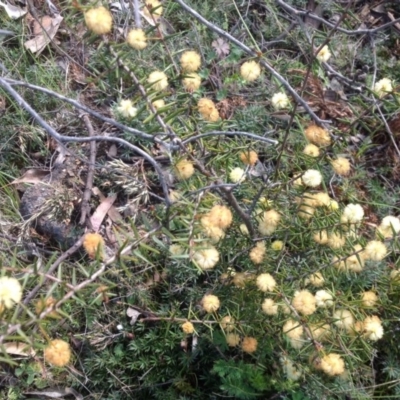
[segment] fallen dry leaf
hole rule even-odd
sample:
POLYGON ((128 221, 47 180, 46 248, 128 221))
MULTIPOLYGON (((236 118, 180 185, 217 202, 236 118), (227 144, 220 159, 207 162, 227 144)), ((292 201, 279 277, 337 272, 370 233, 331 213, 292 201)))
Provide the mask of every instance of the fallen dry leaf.
POLYGON ((15 179, 15 180, 11 182, 11 184, 30 183, 36 184, 42 181, 44 177, 45 177, 49 175, 49 171, 48 170, 36 169, 30 169, 25 172, 21 178, 15 179))
POLYGON ((40 27, 40 31, 34 24, 34 31, 39 32, 34 38, 24 43, 24 47, 34 53, 40 54, 48 44, 52 41, 56 34, 63 19, 60 15, 57 15, 53 18, 46 16, 42 18, 42 24, 45 31, 40 27))
POLYGON ((95 211, 91 217, 90 220, 92 226, 94 231, 96 232, 99 230, 103 220, 107 214, 112 205, 116 199, 116 195, 113 196, 105 198, 102 199, 100 204, 95 211))
POLYGON ((3 348, 4 347, 7 354, 11 354, 16 355, 28 357, 29 356, 34 357, 36 354, 35 350, 27 344, 26 343, 16 342, 8 342, 3 344, 3 348))

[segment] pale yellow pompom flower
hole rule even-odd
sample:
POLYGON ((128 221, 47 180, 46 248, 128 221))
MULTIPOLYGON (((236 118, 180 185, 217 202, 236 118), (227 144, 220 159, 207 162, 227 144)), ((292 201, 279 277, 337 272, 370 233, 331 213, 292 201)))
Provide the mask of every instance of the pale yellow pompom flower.
POLYGON ((331 53, 327 45, 324 45, 320 51, 319 51, 317 55, 317 59, 322 62, 326 62, 330 59, 331 55, 331 53))
POLYGON ((8 309, 12 308, 16 304, 20 302, 22 297, 22 289, 21 285, 17 279, 10 277, 4 276, 0 278, 0 308, 4 307, 8 309))
POLYGON ((290 339, 295 339, 300 340, 303 336, 304 330, 301 324, 295 320, 289 319, 284 325, 282 329, 283 333, 287 335, 290 339))
POLYGON ((190 92, 193 92, 199 89, 201 85, 201 76, 196 73, 189 73, 182 81, 182 83, 185 89, 190 92))
POLYGON ((292 300, 292 306, 301 314, 305 315, 309 315, 313 314, 316 310, 316 299, 314 295, 310 292, 307 290, 302 290, 296 292, 292 300))
POLYGON ((183 247, 181 245, 177 244, 173 244, 169 246, 169 251, 172 256, 176 256, 183 255, 185 251, 183 247))
POLYGON ((216 311, 219 309, 220 305, 220 301, 218 297, 214 295, 209 294, 204 296, 201 303, 203 308, 207 313, 211 313, 216 311))
POLYGON ((315 287, 320 287, 324 285, 325 280, 322 275, 321 272, 316 272, 316 273, 309 276, 306 280, 305 284, 307 284, 309 283, 315 287))
POLYGON ((337 249, 342 248, 345 244, 345 237, 342 235, 338 233, 330 233, 328 236, 328 240, 327 245, 332 249, 337 249))
POLYGON ((205 120, 212 122, 216 122, 220 118, 219 113, 213 101, 207 98, 203 98, 198 101, 198 102, 197 106, 200 113, 205 120))
POLYGON ((252 337, 244 337, 242 342, 241 347, 243 351, 250 354, 255 352, 257 349, 258 344, 257 339, 256 339, 252 337))
POLYGON ((47 362, 53 365, 58 367, 62 367, 68 364, 71 358, 71 351, 70 347, 68 343, 60 339, 56 339, 51 341, 44 351, 44 357, 47 362))
POLYGON ((244 63, 243 63, 240 69, 240 73, 243 79, 250 82, 255 80, 260 76, 261 72, 261 68, 259 64, 255 61, 248 61, 244 63))
POLYGON ((273 299, 267 298, 263 301, 262 306, 262 311, 266 314, 272 316, 270 315, 274 315, 278 314, 278 306, 273 299))
POLYGON ((245 172, 242 168, 238 167, 237 167, 233 169, 232 169, 229 174, 230 181, 234 183, 239 183, 243 182, 246 178, 245 172))
POLYGON ((343 157, 339 157, 336 159, 331 161, 331 164, 333 169, 335 173, 341 176, 346 176, 350 173, 351 169, 351 165, 349 160, 343 157))
POLYGON ((182 68, 184 72, 197 72, 201 65, 201 59, 200 54, 195 51, 185 51, 181 56, 180 61, 182 68))
POLYGON ((263 235, 271 235, 277 228, 281 219, 281 215, 276 211, 274 210, 270 210, 262 213, 259 222, 258 228, 259 232, 263 235))
POLYGON ((395 234, 396 234, 400 232, 400 219, 396 217, 392 216, 387 216, 382 219, 382 221, 380 225, 379 225, 377 229, 377 233, 378 233, 385 238, 392 238, 394 233, 395 234))
POLYGON ((276 285, 276 282, 274 278, 268 273, 265 273, 258 275, 256 279, 256 285, 260 291, 265 292, 269 291, 269 292, 273 291, 276 285))
POLYGON ((247 151, 249 152, 244 152, 240 153, 240 158, 243 163, 247 164, 252 166, 255 165, 258 160, 258 154, 254 151, 247 151))
POLYGON ((101 7, 93 8, 87 11, 84 15, 86 24, 89 30, 90 30, 97 34, 106 34, 111 32, 112 26, 112 15, 108 9, 102 6, 101 7))
POLYGON ((145 33, 142 29, 133 29, 131 30, 130 30, 127 36, 127 43, 133 48, 137 50, 142 50, 147 47, 147 39, 145 33))
POLYGON ((235 347, 239 345, 240 341, 240 337, 238 334, 232 333, 228 333, 226 336, 226 340, 229 347, 235 347))
POLYGON ((156 101, 152 102, 152 105, 157 111, 161 108, 165 107, 165 101, 162 99, 158 99, 160 100, 154 100, 156 101))
POLYGON ((218 262, 219 260, 219 254, 218 250, 214 247, 210 245, 205 248, 202 248, 195 251, 193 255, 193 261, 203 270, 209 270, 214 268, 218 262))
POLYGON ((361 294, 362 304, 366 307, 375 307, 379 299, 376 293, 372 291, 366 291, 361 294))
POLYGON ((255 247, 253 247, 250 251, 249 256, 253 263, 256 264, 261 264, 263 261, 266 251, 266 247, 264 242, 258 242, 255 247))
POLYGON ((313 236, 314 241, 319 244, 324 245, 328 244, 329 238, 328 234, 326 230, 321 230, 323 231, 316 232, 313 236))
POLYGON ((233 219, 233 217, 232 213, 229 208, 223 205, 216 205, 211 208, 211 209, 208 214, 207 214, 214 225, 224 230, 228 228, 232 223, 233 219))
POLYGON ((320 185, 322 181, 322 175, 318 170, 310 169, 309 168, 302 176, 302 180, 304 185, 311 187, 316 187, 320 185))
POLYGON ((348 204, 343 211, 343 213, 341 217, 341 222, 347 224, 345 223, 356 224, 360 222, 361 222, 364 216, 364 211, 361 205, 359 204, 348 204))
POLYGON ((161 17, 163 9, 161 5, 162 3, 158 0, 145 0, 145 4, 143 8, 143 12, 146 17, 152 20, 154 19, 156 21, 161 17))
POLYGON ((287 95, 283 92, 278 92, 273 95, 271 99, 272 106, 277 110, 286 108, 289 106, 290 102, 290 101, 287 95))
POLYGON ((220 322, 221 328, 227 332, 229 332, 233 330, 235 326, 235 320, 233 317, 229 316, 226 316, 222 318, 220 322))
POLYGON ((378 96, 380 98, 384 97, 387 94, 392 92, 393 91, 393 87, 392 82, 391 80, 387 78, 384 78, 375 83, 374 90, 378 96))
POLYGON ((331 293, 325 290, 318 290, 315 295, 316 303, 317 307, 321 308, 325 308, 333 306, 333 297, 331 293))
POLYGON ((364 334, 367 338, 371 340, 376 341, 382 338, 384 333, 384 329, 383 328, 382 323, 379 317, 374 315, 375 316, 366 317, 364 321, 363 322, 364 334))
POLYGON ((318 147, 315 145, 311 143, 307 145, 306 145, 303 151, 304 154, 314 158, 318 157, 320 155, 320 151, 318 147))
POLYGON ((339 309, 334 312, 333 317, 336 321, 333 323, 340 328, 344 329, 347 331, 351 330, 354 324, 354 318, 350 311, 346 309, 339 309))
POLYGON ((175 166, 175 173, 178 179, 180 180, 184 180, 188 179, 193 175, 195 171, 194 166, 192 162, 188 160, 180 160, 175 166))
POLYGON ((89 233, 85 234, 83 242, 83 246, 86 252, 91 259, 94 259, 98 254, 101 258, 104 256, 103 252, 104 248, 104 239, 99 233, 95 232, 93 233, 89 233))
POLYGON ((305 135, 308 140, 312 143, 318 146, 327 146, 331 143, 331 139, 329 133, 324 129, 316 125, 312 124, 305 130, 305 135))
POLYGON ((187 321, 181 325, 181 328, 184 333, 188 334, 192 334, 194 331, 194 325, 189 321, 187 321))
POLYGON ((284 247, 284 242, 280 240, 276 240, 271 243, 271 249, 275 251, 279 251, 283 249, 284 247))
POLYGON ((116 109, 119 114, 125 118, 129 119, 134 118, 137 114, 138 111, 136 107, 133 106, 133 102, 130 100, 121 100, 116 108, 116 109))
POLYGON ((182 194, 178 191, 174 190, 170 190, 169 195, 169 199, 172 204, 176 203, 182 199, 182 194))
POLYGON ((331 328, 329 324, 323 324, 322 326, 320 325, 309 325, 309 328, 311 332, 313 339, 320 341, 322 341, 328 337, 331 332, 331 328))
POLYGON ((153 71, 149 76, 147 80, 147 82, 151 85, 152 89, 156 90, 157 91, 161 91, 167 88, 168 86, 168 80, 167 76, 164 72, 160 71, 153 71))
POLYGON ((301 369, 294 365, 293 361, 288 358, 289 357, 283 356, 282 356, 280 360, 284 371, 286 375, 289 380, 296 381, 301 378, 302 374, 302 373, 301 369))
POLYGON ((326 374, 330 376, 334 376, 341 375, 345 370, 345 366, 344 361, 339 354, 334 353, 330 353, 322 358, 321 361, 320 367, 326 374))
POLYGON ((387 254, 387 249, 385 245, 385 244, 379 241, 374 240, 369 242, 368 242, 365 248, 364 257, 366 260, 379 261, 383 260, 387 254))

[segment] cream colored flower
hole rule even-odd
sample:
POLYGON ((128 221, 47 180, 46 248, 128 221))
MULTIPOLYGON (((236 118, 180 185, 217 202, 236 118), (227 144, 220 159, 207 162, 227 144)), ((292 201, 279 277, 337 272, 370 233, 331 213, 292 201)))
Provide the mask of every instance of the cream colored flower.
POLYGON ((232 333, 228 333, 226 336, 226 340, 229 347, 235 347, 239 345, 240 341, 240 337, 238 334, 232 333))
POLYGON ((333 304, 333 297, 331 293, 325 290, 318 290, 315 295, 316 303, 317 307, 324 308, 331 307, 333 304))
POLYGON ((185 51, 181 56, 180 61, 182 68, 184 72, 197 72, 201 65, 201 59, 200 54, 195 51, 185 51))
POLYGON ((335 325, 348 331, 351 330, 354 324, 354 318, 350 311, 346 309, 339 309, 334 312, 333 317, 336 321, 335 320, 335 325))
POLYGON ((205 248, 201 248, 195 251, 193 255, 193 261, 203 270, 207 270, 212 269, 215 267, 219 260, 219 254, 218 250, 214 247, 210 245, 205 248))
POLYGON ((313 314, 316 310, 316 299, 314 295, 310 292, 307 290, 302 290, 296 292, 292 300, 292 306, 301 314, 305 315, 309 315, 313 314))
POLYGON ((266 251, 266 247, 264 242, 258 242, 255 247, 253 247, 250 251, 249 256, 253 263, 256 264, 261 264, 264 258, 266 251))
POLYGON ((293 361, 288 358, 289 357, 283 356, 282 356, 280 360, 284 371, 288 379, 291 380, 296 381, 301 378, 302 374, 302 373, 301 369, 294 365, 293 361))
POLYGON ((21 285, 17 279, 10 277, 4 276, 0 278, 0 307, 2 308, 3 306, 8 309, 12 308, 16 304, 20 302, 22 297, 22 289, 21 285))
POLYGON ((330 59, 331 55, 331 53, 327 45, 324 45, 320 51, 319 51, 317 55, 317 59, 322 62, 326 62, 330 59))
POLYGON ((168 80, 167 76, 164 72, 160 71, 153 71, 149 76, 147 80, 147 82, 151 85, 152 89, 156 90, 157 91, 161 91, 167 88, 168 86, 168 80))
POLYGON ((273 291, 276 285, 276 282, 274 278, 268 273, 265 273, 258 275, 256 279, 256 284, 257 288, 263 292, 269 292, 273 291))
POLYGON ((377 316, 372 316, 370 317, 366 317, 366 318, 363 322, 364 334, 367 338, 371 340, 376 341, 382 338, 384 333, 382 323, 379 317, 377 316))
POLYGON ((367 307, 375 307, 379 299, 376 293, 372 291, 366 291, 361 294, 362 300, 363 305, 367 307))
POLYGON ((247 151, 249 152, 244 152, 240 153, 240 160, 244 163, 251 166, 255 165, 258 160, 258 154, 254 151, 247 151))
POLYGON ((169 246, 169 251, 172 256, 178 256, 184 254, 184 249, 181 245, 177 244, 173 244, 169 246))
POLYGON ((331 139, 329 133, 324 129, 312 124, 305 131, 305 135, 310 142, 318 146, 327 146, 331 143, 331 139))
POLYGON ((56 339, 51 341, 44 351, 44 357, 47 362, 58 367, 62 367, 68 364, 70 360, 71 356, 71 351, 70 347, 68 343, 60 339, 56 339))
POLYGON ((257 349, 258 343, 256 339, 252 337, 244 337, 242 342, 241 347, 243 351, 250 354, 255 352, 257 349))
POLYGON ((145 0, 145 4, 143 8, 143 12, 146 17, 152 20, 154 19, 156 21, 161 17, 163 9, 161 5, 162 3, 158 0, 145 0))
POLYGON ((345 365, 343 360, 339 354, 334 353, 330 353, 322 358, 320 366, 321 368, 327 375, 332 376, 336 376, 342 374, 345 370, 345 365))
POLYGON ((312 194, 313 204, 317 207, 330 207, 331 202, 332 200, 327 193, 323 192, 320 192, 312 194))
POLYGON ((330 233, 328 236, 328 240, 327 245, 332 249, 338 249, 344 246, 345 242, 345 238, 343 235, 336 233, 330 233))
POLYGON ((228 228, 232 223, 233 219, 233 217, 232 213, 229 208, 223 205, 216 205, 211 208, 211 209, 208 214, 207 214, 214 225, 224 230, 228 228))
POLYGON ((154 100, 156 101, 152 102, 153 107, 158 111, 161 108, 165 107, 165 101, 162 99, 158 99, 160 100, 154 100))
POLYGON ((175 173, 178 179, 180 180, 184 180, 188 179, 193 175, 195 171, 194 166, 192 162, 188 160, 180 160, 175 166, 175 173))
POLYGON ((328 234, 326 230, 321 230, 323 231, 316 232, 313 236, 314 241, 320 244, 324 245, 328 244, 329 238, 328 234))
POLYGON ((224 331, 229 332, 233 330, 235 326, 235 320, 233 317, 229 316, 226 316, 222 318, 220 323, 221 327, 224 331))
POLYGON ((187 91, 191 92, 195 91, 199 89, 201 85, 201 76, 196 73, 193 72, 189 74, 182 80, 182 83, 184 87, 187 91))
POLYGON ((99 35, 104 34, 111 32, 112 26, 112 15, 109 10, 102 6, 101 7, 93 8, 84 13, 85 20, 86 26, 87 24, 88 29, 94 32, 99 35))
POLYGON ((282 329, 284 334, 285 334, 291 339, 295 339, 300 340, 303 336, 304 330, 302 326, 299 322, 295 321, 296 320, 289 319, 284 325, 282 329))
MULTIPOLYGON (((225 231, 218 227, 213 225, 209 225, 209 226, 204 227, 204 232, 207 237, 210 238, 212 243, 215 244, 217 243, 225 237, 225 231)), ((208 217, 203 217, 201 220, 202 222, 208 219, 208 217)))
POLYGON ((276 230, 279 223, 281 219, 281 215, 276 211, 274 210, 270 210, 262 213, 259 223, 258 229, 261 234, 264 235, 271 235, 276 230))
POLYGON ((287 95, 283 92, 278 92, 273 95, 271 101, 272 104, 275 109, 282 109, 287 108, 290 103, 290 101, 287 95))
POLYGON ((240 224, 239 228, 242 234, 246 236, 250 235, 249 234, 249 231, 246 225, 244 224, 240 224))
POLYGON ((134 118, 137 114, 138 110, 133 105, 133 104, 131 100, 121 100, 116 108, 117 112, 123 116, 125 118, 134 118))
POLYGON ((320 185, 322 181, 322 177, 321 173, 318 170, 310 169, 303 174, 302 179, 304 185, 311 187, 316 187, 320 185))
POLYGON ((131 30, 130 30, 127 36, 127 43, 133 48, 137 50, 142 50, 147 47, 147 39, 145 33, 142 29, 133 29, 131 30))
POLYGON ((234 182, 235 183, 239 183, 243 182, 246 178, 245 172, 242 168, 238 167, 237 167, 232 170, 231 171, 229 175, 230 181, 234 182))
POLYGON ((181 325, 181 328, 184 333, 188 334, 192 334, 194 331, 194 325, 189 321, 187 321, 181 325))
POLYGON ((355 224, 361 222, 364 216, 364 211, 361 205, 357 204, 348 204, 345 208, 341 217, 341 222, 347 224, 345 223, 355 224))
POLYGON ((369 242, 368 242, 365 248, 364 254, 366 254, 364 256, 366 260, 379 261, 383 260, 387 254, 387 249, 384 243, 374 240, 369 242))
POLYGON ((262 305, 262 310, 265 314, 270 315, 276 315, 278 312, 278 306, 273 299, 266 298, 263 302, 262 305))
POLYGON ((169 199, 172 204, 173 204, 181 200, 182 198, 182 194, 178 191, 174 190, 170 190, 169 195, 169 199))
POLYGON ((384 78, 375 83, 374 90, 378 96, 378 97, 382 98, 383 97, 387 94, 392 92, 393 91, 393 87, 392 82, 391 80, 387 78, 384 78))
POLYGON ((323 325, 309 325, 309 326, 313 339, 320 341, 323 341, 331 332, 331 328, 329 324, 325 324, 323 325))
POLYGON ((378 233, 385 238, 392 238, 394 233, 395 234, 396 234, 400 232, 400 219, 396 217, 392 216, 387 216, 382 219, 382 221, 380 225, 379 225, 377 229, 377 233, 378 233))
POLYGON ((321 273, 322 272, 316 272, 316 273, 311 275, 306 279, 305 284, 307 284, 309 283, 315 287, 319 287, 323 286, 325 281, 321 273))
POLYGON ((210 294, 211 295, 205 295, 202 300, 202 304, 203 308, 207 313, 211 313, 216 311, 219 309, 220 305, 220 301, 218 297, 210 294))
POLYGON ((240 69, 240 73, 243 79, 247 81, 254 81, 260 76, 261 72, 261 68, 259 64, 257 62, 253 61, 248 61, 244 63, 243 63, 240 69))
POLYGON ((331 164, 335 173, 341 176, 346 176, 350 173, 351 167, 350 161, 347 159, 342 157, 338 157, 337 159, 331 161, 331 164))
POLYGON ((318 147, 315 145, 311 143, 307 145, 306 145, 303 151, 304 154, 315 158, 319 156, 320 155, 320 151, 318 147))

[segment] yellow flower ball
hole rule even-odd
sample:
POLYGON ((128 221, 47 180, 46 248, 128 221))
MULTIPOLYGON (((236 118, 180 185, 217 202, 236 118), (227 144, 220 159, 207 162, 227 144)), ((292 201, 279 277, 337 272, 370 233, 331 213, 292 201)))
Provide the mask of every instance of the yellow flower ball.
POLYGON ((331 161, 331 164, 335 173, 338 175, 343 176, 348 176, 351 170, 351 165, 349 160, 343 157, 339 157, 336 159, 331 161))
POLYGON ((252 337, 244 337, 242 342, 241 347, 243 351, 250 354, 255 352, 257 349, 258 343, 256 339, 252 337))
POLYGON ((257 62, 253 61, 248 61, 243 64, 242 65, 240 69, 240 73, 243 79, 250 82, 255 80, 260 76, 261 72, 261 68, 259 64, 257 62))
POLYGON ((271 243, 271 249, 275 251, 281 251, 284 247, 284 242, 279 240, 276 240, 271 243))
POLYGON ((244 152, 241 152, 239 156, 241 161, 246 164, 251 166, 255 165, 258 160, 258 154, 254 151, 248 151, 244 152))
POLYGON ((339 354, 334 353, 330 353, 322 358, 321 361, 320 367, 326 374, 330 376, 334 376, 341 375, 345 370, 345 365, 343 360, 339 354))
POLYGON ((22 297, 22 289, 21 285, 18 280, 12 277, 4 276, 0 278, 0 306, 2 310, 4 307, 8 309, 12 308, 16 304, 20 302, 22 297))
POLYGON ((104 240, 102 236, 100 234, 96 233, 87 233, 84 238, 83 242, 83 246, 86 252, 91 259, 95 258, 97 254, 99 254, 101 258, 105 255, 103 254, 104 246, 104 240))
POLYGON ((192 334, 194 331, 194 325, 189 321, 187 321, 181 325, 181 328, 184 333, 188 334, 192 334))
POLYGON ((235 347, 239 345, 240 341, 240 337, 238 334, 232 333, 228 333, 226 336, 226 340, 229 347, 235 347))
POLYGON ((353 326, 355 321, 353 316, 349 310, 345 309, 339 309, 334 312, 333 317, 335 320, 335 325, 347 331, 351 330, 353 326))
POLYGON ((278 314, 278 306, 273 299, 267 298, 263 301, 262 306, 262 311, 266 314, 272 316, 270 315, 274 315, 278 314))
POLYGON ((361 294, 362 302, 362 304, 366 307, 375 307, 379 299, 376 293, 372 291, 366 291, 361 294))
POLYGON ((219 260, 219 254, 218 250, 214 247, 210 245, 209 244, 206 248, 202 248, 194 251, 193 256, 193 261, 203 270, 209 270, 214 268, 218 262, 219 260))
POLYGON ((218 297, 210 294, 211 295, 205 295, 202 300, 202 304, 203 308, 207 313, 211 313, 216 311, 219 309, 220 305, 220 301, 218 297))
POLYGON ((378 96, 380 98, 384 97, 387 94, 392 92, 393 91, 393 87, 392 82, 391 80, 387 78, 384 78, 375 83, 374 90, 378 96))
POLYGON ((297 292, 296 292, 293 298, 292 302, 292 306, 301 314, 305 315, 309 315, 313 314, 316 310, 316 299, 314 295, 307 290, 302 290, 297 292))
POLYGON ((285 93, 281 92, 277 92, 279 93, 275 93, 272 97, 271 102, 274 108, 278 110, 281 109, 287 108, 289 106, 290 102, 289 98, 288 97, 285 93))
POLYGON ((104 34, 110 33, 112 28, 112 15, 109 10, 102 6, 101 7, 93 8, 84 13, 85 22, 89 30, 90 30, 99 35, 104 34))
POLYGON ((137 50, 142 50, 147 47, 147 39, 145 33, 142 29, 133 29, 129 31, 127 38, 127 43, 133 48, 137 50))
POLYGON ((226 316, 222 318, 220 323, 221 327, 224 331, 229 332, 233 330, 235 325, 235 319, 232 317, 230 316, 226 316))
POLYGON ((331 139, 329 133, 324 129, 312 124, 305 131, 305 135, 308 140, 312 143, 318 146, 327 146, 331 143, 331 139))
POLYGON ((319 287, 323 286, 325 281, 320 271, 316 273, 309 276, 305 283, 307 284, 309 283, 315 287, 319 287))
POLYGON ((265 273, 258 275, 256 279, 256 284, 257 288, 263 292, 269 292, 273 291, 276 285, 276 282, 274 278, 268 273, 265 273))
POLYGON ((303 151, 304 154, 314 158, 318 157, 320 155, 320 151, 318 147, 315 145, 311 143, 307 145, 306 145, 303 151))
POLYGON ((185 51, 182 55, 180 59, 180 61, 182 68, 184 72, 197 72, 201 65, 201 59, 200 54, 195 51, 185 51))
POLYGON ((239 167, 235 167, 237 168, 232 169, 229 174, 230 181, 234 183, 239 183, 243 182, 246 178, 245 170, 239 167))
POLYGON ((44 353, 44 357, 47 362, 53 365, 58 367, 62 367, 68 364, 71 358, 71 352, 70 347, 68 343, 60 339, 56 339, 51 341, 49 345, 45 348, 44 353))
POLYGON ((320 51, 319 51, 317 55, 317 59, 322 62, 327 62, 331 56, 331 54, 327 45, 324 45, 320 51))
POLYGON ((201 77, 196 73, 189 73, 182 81, 182 83, 184 87, 187 91, 191 92, 195 91, 199 89, 201 85, 201 77))
POLYGON ((161 91, 167 88, 168 86, 168 80, 167 76, 164 72, 160 71, 153 71, 149 76, 147 80, 147 82, 151 85, 152 89, 156 90, 157 91, 161 91))
POLYGON ((379 261, 383 260, 387 254, 387 249, 384 243, 374 240, 369 242, 368 242, 365 248, 364 256, 366 260, 379 261))
POLYGON ((382 323, 379 317, 374 315, 375 316, 366 317, 364 321, 363 322, 364 334, 367 338, 371 340, 376 341, 382 338, 384 333, 382 323))
POLYGON ((291 319, 287 320, 282 329, 283 333, 287 335, 290 339, 295 339, 300 340, 303 336, 304 330, 301 324, 294 320, 291 319))
POLYGON ((136 107, 133 106, 133 102, 130 100, 121 100, 116 108, 116 110, 119 114, 125 118, 129 119, 134 118, 137 114, 138 111, 136 107))
POLYGON ((249 256, 251 260, 254 264, 261 264, 263 261, 266 251, 265 243, 263 242, 258 242, 255 247, 250 250, 249 256))
POLYGON ((224 230, 228 228, 232 223, 233 219, 233 217, 232 213, 229 208, 223 205, 216 205, 211 208, 211 209, 208 214, 207 214, 214 225, 224 230))
POLYGON ((143 10, 143 14, 148 18, 152 20, 158 21, 162 14, 163 9, 161 5, 162 3, 158 0, 145 0, 145 2, 143 10))
POLYGON ((195 171, 194 166, 192 162, 188 160, 180 160, 175 166, 175 173, 179 181, 180 180, 184 180, 188 179, 193 175, 195 171))

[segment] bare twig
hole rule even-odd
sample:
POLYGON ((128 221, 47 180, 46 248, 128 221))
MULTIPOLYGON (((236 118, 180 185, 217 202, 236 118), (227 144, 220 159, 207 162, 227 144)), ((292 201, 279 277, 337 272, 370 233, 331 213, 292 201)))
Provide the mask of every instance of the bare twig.
MULTIPOLYGON (((209 136, 215 136, 219 135, 232 136, 236 135, 241 136, 248 137, 255 140, 262 141, 276 145, 278 144, 278 141, 273 139, 266 138, 263 136, 261 136, 254 134, 246 132, 238 131, 227 132, 221 131, 211 131, 206 133, 190 137, 189 138, 182 141, 182 144, 185 145, 193 141, 209 136)), ((272 131, 265 133, 267 134, 275 132, 276 131, 272 131)))
MULTIPOLYGON (((91 140, 90 145, 90 152, 89 163, 88 167, 86 184, 82 199, 81 210, 81 215, 79 223, 82 226, 85 222, 87 217, 90 213, 90 206, 89 204, 92 192, 93 181, 94 177, 95 165, 97 149, 96 142, 91 140)), ((82 116, 90 137, 94 137, 95 133, 93 127, 87 114, 82 116)))

